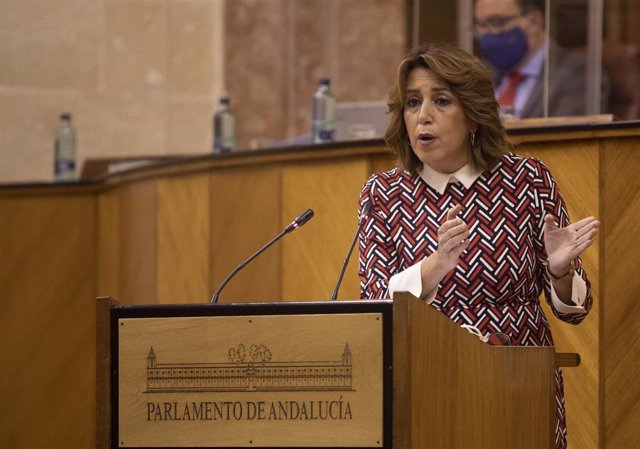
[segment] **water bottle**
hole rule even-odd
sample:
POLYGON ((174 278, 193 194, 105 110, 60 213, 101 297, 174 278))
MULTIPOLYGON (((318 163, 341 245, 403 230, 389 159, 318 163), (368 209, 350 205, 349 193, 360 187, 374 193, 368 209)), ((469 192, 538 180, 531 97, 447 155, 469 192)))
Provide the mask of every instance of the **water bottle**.
POLYGON ((313 106, 312 139, 313 143, 322 143, 333 142, 335 138, 335 119, 336 109, 335 98, 330 89, 330 79, 326 78, 320 79, 318 89, 314 95, 313 106))
POLYGON ((71 113, 61 113, 60 120, 55 134, 54 157, 54 181, 71 181, 75 179, 76 151, 76 133, 71 121, 71 113))
POLYGON ((234 151, 235 147, 235 118, 230 106, 230 101, 228 97, 222 97, 219 101, 219 107, 214 116, 214 138, 213 153, 228 153, 234 151))

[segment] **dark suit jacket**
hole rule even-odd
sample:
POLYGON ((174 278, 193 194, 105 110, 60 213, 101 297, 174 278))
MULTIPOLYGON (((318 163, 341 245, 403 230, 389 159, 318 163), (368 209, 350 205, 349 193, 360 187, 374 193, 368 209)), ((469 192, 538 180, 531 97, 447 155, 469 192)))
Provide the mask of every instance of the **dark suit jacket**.
MULTIPOLYGON (((551 63, 549 77, 549 116, 561 116, 586 115, 586 74, 587 60, 581 53, 560 47, 553 43, 550 47, 551 63)), ((541 73, 522 112, 521 118, 543 117, 544 80, 543 73, 541 73)), ((610 93, 610 80, 603 71, 601 90, 601 112, 607 112, 610 93)))

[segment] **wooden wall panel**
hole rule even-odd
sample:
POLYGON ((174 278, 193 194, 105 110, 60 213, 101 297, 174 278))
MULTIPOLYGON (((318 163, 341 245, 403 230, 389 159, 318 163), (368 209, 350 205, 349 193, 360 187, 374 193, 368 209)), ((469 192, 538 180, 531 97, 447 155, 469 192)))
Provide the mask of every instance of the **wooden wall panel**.
POLYGON ((115 299, 124 304, 151 304, 156 302, 157 298, 156 284, 157 250, 157 197, 155 181, 142 181, 138 183, 124 185, 118 189, 119 218, 118 227, 118 234, 120 238, 119 251, 119 290, 120 296, 115 299))
POLYGON ((210 218, 210 197, 209 174, 167 178, 159 180, 157 186, 158 211, 157 294, 157 301, 163 303, 206 302, 210 296, 209 289, 210 270, 209 264, 210 218))
MULTIPOLYGON (((361 158, 341 161, 302 163, 288 166, 283 169, 283 192, 282 221, 290 220, 305 209, 310 208, 314 210, 316 216, 303 227, 287 238, 282 247, 283 263, 282 296, 284 300, 321 300, 330 298, 343 261, 357 227, 357 205, 362 186, 368 175, 369 164, 367 160, 361 158)), ((357 248, 355 248, 338 297, 345 299, 359 299, 359 281, 357 271, 357 248)))
POLYGON ((389 152, 385 152, 371 157, 371 173, 384 171, 388 171, 396 166, 395 156, 394 156, 389 152))
POLYGON ((603 337, 602 342, 604 354, 602 376, 605 383, 604 393, 603 426, 606 442, 604 448, 640 448, 640 383, 640 313, 640 235, 637 230, 640 219, 640 151, 637 141, 616 139, 608 143, 603 154, 604 187, 604 244, 606 257, 603 266, 605 293, 603 309, 603 337))
MULTIPOLYGON (((569 448, 598 449, 599 363, 599 326, 601 302, 599 280, 599 256, 598 239, 590 249, 586 251, 582 258, 592 286, 594 305, 586 319, 578 326, 567 324, 555 318, 547 304, 542 305, 549 319, 557 350, 561 352, 579 352, 582 360, 580 367, 564 369, 565 395, 567 414, 569 448)), ((531 155, 540 159, 548 166, 557 182, 568 209, 572 222, 588 216, 599 216, 599 141, 548 142, 523 145, 520 154, 531 155), (558 145, 562 145, 562 151, 558 151, 558 145)))
MULTIPOLYGON (((276 165, 271 166, 231 168, 217 171, 211 174, 211 239, 210 243, 212 279, 210 297, 231 271, 280 232, 285 227, 280 218, 280 168, 276 165)), ((233 278, 220 294, 220 302, 279 301, 280 297, 281 241, 262 254, 233 278)))
POLYGON ((119 196, 116 190, 109 190, 98 195, 98 219, 97 232, 98 236, 97 247, 98 256, 97 259, 98 268, 97 273, 97 296, 109 296, 115 299, 120 298, 120 282, 119 275, 120 271, 119 266, 121 251, 119 229, 120 231, 119 222, 120 218, 119 207, 119 196))
POLYGON ((3 310, 0 314, 2 374, 0 378, 0 390, 3 413, 0 422, 0 447, 29 449, 34 448, 94 447, 95 441, 95 339, 96 208, 94 195, 55 195, 0 199, 0 296, 3 310))

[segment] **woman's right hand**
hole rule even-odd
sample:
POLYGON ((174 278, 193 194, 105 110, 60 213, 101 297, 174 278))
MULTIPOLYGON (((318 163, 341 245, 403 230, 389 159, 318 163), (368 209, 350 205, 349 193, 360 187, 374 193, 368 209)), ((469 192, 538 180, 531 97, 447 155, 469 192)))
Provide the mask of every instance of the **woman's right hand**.
POLYGON ((450 209, 447 213, 446 220, 438 230, 438 250, 423 260, 421 266, 422 287, 423 297, 430 296, 443 278, 458 265, 460 255, 469 247, 469 230, 467 224, 456 216, 462 211, 462 206, 458 204, 450 209))
POLYGON ((462 206, 458 204, 448 210, 445 221, 438 230, 438 248, 434 255, 437 255, 437 261, 444 272, 443 277, 457 266, 459 262, 459 258, 469 245, 469 230, 467 225, 462 219, 456 216, 462 211, 462 206))

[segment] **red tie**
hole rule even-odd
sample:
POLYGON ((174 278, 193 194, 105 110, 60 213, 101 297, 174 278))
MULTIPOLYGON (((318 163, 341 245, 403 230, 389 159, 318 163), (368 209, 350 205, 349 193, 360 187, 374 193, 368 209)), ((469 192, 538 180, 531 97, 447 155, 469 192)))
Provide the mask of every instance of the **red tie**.
POLYGON ((513 106, 515 98, 518 85, 525 79, 524 75, 518 72, 511 72, 508 74, 507 85, 498 98, 498 102, 500 106, 513 106))

